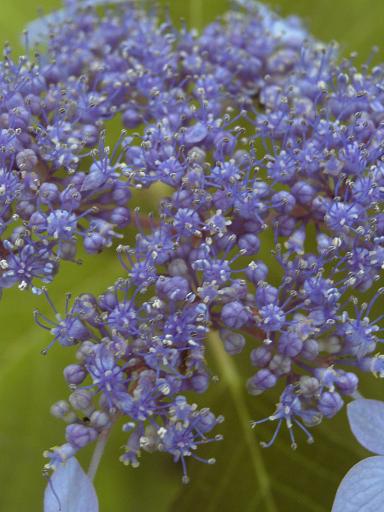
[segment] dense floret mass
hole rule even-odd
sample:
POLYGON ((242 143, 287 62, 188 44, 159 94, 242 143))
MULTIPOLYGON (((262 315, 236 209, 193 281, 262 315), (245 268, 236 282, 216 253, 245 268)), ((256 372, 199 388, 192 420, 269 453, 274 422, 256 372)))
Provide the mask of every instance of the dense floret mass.
POLYGON ((139 10, 127 2, 99 12, 74 1, 51 22, 44 49, 33 61, 26 57, 15 63, 7 50, 0 72, 3 91, 0 100, 0 194, 3 240, 0 286, 48 292, 37 283, 52 281, 60 259, 75 260, 78 241, 92 254, 120 240, 117 251, 124 275, 100 296, 82 295, 68 305, 62 318, 54 308, 54 322, 36 311, 36 320, 63 346, 77 345, 76 361, 63 372, 72 392, 68 400, 53 405, 52 414, 67 421, 66 443, 48 452, 52 469, 122 419, 128 438, 121 461, 136 467, 141 450, 169 452, 183 466, 183 479, 187 481, 186 456, 203 460, 195 452, 199 445, 221 438, 211 432, 223 418, 188 402, 190 392, 203 393, 211 381, 205 358, 209 331, 217 331, 227 352, 232 355, 248 349, 255 374, 248 377, 247 390, 254 396, 273 388, 281 390, 281 400, 270 417, 252 423, 277 422, 269 447, 285 422, 295 448, 295 425, 312 441, 308 428, 334 416, 358 389, 358 370, 384 376, 383 356, 377 353, 382 327, 375 309, 384 290, 376 286, 384 267, 383 66, 356 68, 352 58, 339 62, 335 46, 324 46, 310 37, 296 18, 281 19, 258 3, 242 1, 232 11, 206 27, 201 34, 139 10), (166 192, 152 213, 130 208, 130 198, 160 184, 166 192), (106 143, 111 119, 120 119, 125 128, 111 150, 106 143), (135 242, 126 243, 126 226, 135 231, 135 242), (373 287, 373 298, 364 298, 373 287))

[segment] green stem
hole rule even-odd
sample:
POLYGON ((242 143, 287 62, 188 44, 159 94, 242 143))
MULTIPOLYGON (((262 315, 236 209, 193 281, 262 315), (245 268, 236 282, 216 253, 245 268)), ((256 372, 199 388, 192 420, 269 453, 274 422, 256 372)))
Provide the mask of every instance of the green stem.
POLYGON ((88 472, 88 476, 91 481, 93 480, 95 476, 101 459, 108 439, 109 435, 111 429, 109 428, 102 431, 98 438, 92 457, 89 467, 88 472))
POLYGON ((245 441, 249 449, 252 463, 259 486, 260 493, 265 502, 266 506, 265 510, 272 512, 278 512, 272 495, 270 482, 267 471, 265 467, 261 453, 250 427, 251 421, 247 408, 243 388, 243 383, 239 376, 238 372, 232 358, 225 351, 222 343, 217 332, 215 331, 210 333, 209 338, 209 343, 223 379, 228 388, 233 400, 235 408, 239 417, 245 441))

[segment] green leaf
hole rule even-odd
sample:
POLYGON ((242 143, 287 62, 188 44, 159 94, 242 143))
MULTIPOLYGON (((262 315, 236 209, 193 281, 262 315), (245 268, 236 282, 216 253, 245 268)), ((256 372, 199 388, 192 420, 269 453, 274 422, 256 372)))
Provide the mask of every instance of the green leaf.
POLYGON ((251 420, 245 399, 243 387, 244 387, 243 379, 238 372, 233 359, 227 355, 223 348, 222 342, 216 332, 210 334, 210 343, 215 360, 218 366, 221 370, 222 377, 227 387, 230 397, 233 401, 234 410, 237 414, 239 431, 237 435, 242 436, 244 447, 249 454, 251 467, 257 484, 259 497, 257 499, 264 503, 264 510, 267 512, 273 512, 277 511, 271 491, 272 483, 264 463, 262 451, 255 442, 253 434, 250 427, 251 420))
MULTIPOLYGON (((362 62, 367 59, 373 46, 382 44, 382 24, 384 9, 383 0, 372 0, 368 3, 362 0, 272 0, 266 3, 285 16, 294 14, 299 16, 303 19, 311 34, 325 42, 336 41, 340 46, 341 55, 347 55, 351 52, 359 51, 358 61, 362 62)), ((378 60, 382 62, 382 51, 378 60)))
POLYGON ((37 2, 22 0, 11 1, 9 0, 3 0, 1 3, 0 24, 1 36, 1 42, 9 41, 16 51, 16 52, 21 50, 21 36, 22 32, 28 23, 39 16, 38 9, 39 9, 46 13, 56 9, 63 4, 60 0, 40 0, 37 2))

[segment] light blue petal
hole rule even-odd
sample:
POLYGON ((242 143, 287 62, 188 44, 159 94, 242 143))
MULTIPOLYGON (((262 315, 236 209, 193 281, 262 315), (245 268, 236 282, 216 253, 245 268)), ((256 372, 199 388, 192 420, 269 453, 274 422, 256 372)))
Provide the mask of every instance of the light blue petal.
POLYGON ((370 399, 357 399, 347 405, 347 412, 350 426, 353 433, 362 446, 376 454, 384 455, 384 402, 370 399))
POLYGON ((93 484, 81 467, 76 458, 72 457, 63 463, 53 474, 45 490, 44 503, 44 512, 98 512, 99 509, 97 496, 93 484))
POLYGON ((200 142, 205 139, 208 133, 208 129, 207 128, 204 124, 200 123, 196 123, 196 124, 187 129, 185 135, 185 141, 189 144, 195 144, 200 142))
POLYGON ((81 186, 81 191, 85 192, 86 191, 94 190, 100 187, 105 183, 106 179, 106 175, 100 170, 97 170, 89 173, 85 178, 81 186))
MULTIPOLYGON (((28 32, 28 37, 30 45, 33 46, 38 43, 46 40, 50 32, 50 26, 63 22, 71 18, 71 15, 69 9, 61 9, 32 21, 25 27, 28 32)), ((117 4, 126 2, 128 0, 84 0, 82 1, 75 2, 69 4, 70 8, 75 8, 76 6, 80 6, 84 7, 90 5, 100 5, 117 4)))
POLYGON ((47 15, 34 20, 27 25, 26 29, 28 33, 28 39, 31 46, 33 46, 42 40, 46 40, 49 35, 50 30, 50 26, 60 23, 68 19, 68 13, 64 9, 53 12, 47 15))
POLYGON ((361 461, 351 468, 342 481, 338 489, 332 509, 332 512, 384 512, 384 456, 374 456, 361 461))

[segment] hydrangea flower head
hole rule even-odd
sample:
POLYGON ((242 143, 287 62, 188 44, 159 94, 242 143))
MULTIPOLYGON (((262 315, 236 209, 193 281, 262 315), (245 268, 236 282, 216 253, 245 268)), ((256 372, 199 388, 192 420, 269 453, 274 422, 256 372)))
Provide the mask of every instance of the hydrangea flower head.
MULTIPOLYGON (((313 443, 312 427, 335 416, 358 390, 360 372, 384 376, 383 357, 380 350, 383 315, 375 313, 384 289, 378 286, 384 267, 383 87, 384 66, 357 68, 352 59, 339 61, 336 45, 326 46, 310 37, 297 18, 281 19, 264 6, 247 0, 237 2, 234 9, 199 32, 161 21, 155 12, 146 12, 126 1, 97 9, 88 2, 67 2, 64 9, 32 26, 33 40, 38 33, 44 48, 38 57, 15 60, 7 50, 0 72, 4 90, 0 98, 0 208, 3 250, 0 265, 0 288, 18 287, 45 294, 52 308, 52 318, 36 312, 36 321, 53 335, 52 345, 75 346, 77 359, 63 370, 71 395, 52 406, 53 415, 66 421, 65 443, 46 452, 48 470, 52 469, 60 488, 64 466, 69 476, 79 471, 72 459, 81 448, 96 442, 94 469, 109 431, 121 427, 127 438, 120 460, 136 468, 143 452, 166 452, 181 466, 182 480, 187 483, 190 459, 210 464, 216 461, 200 455, 200 445, 220 441, 221 413, 195 404, 213 381, 206 357, 208 337, 217 332, 224 350, 231 356, 246 351, 255 370, 243 380, 251 396, 276 391, 281 398, 268 417, 253 420, 251 427, 271 422, 271 440, 259 439, 264 447, 272 446, 278 435, 286 435, 293 449, 304 439, 313 443), (52 282, 62 260, 76 261, 79 243, 92 255, 112 246, 121 265, 121 277, 98 295, 84 294, 67 301, 64 314, 59 313, 43 285, 52 282), (112 148, 108 144, 110 120, 120 119, 124 127, 112 148), (161 190, 161 199, 142 208, 131 207, 139 196, 147 199, 155 188, 161 190), (272 275, 270 261, 279 270, 272 275)), ((81 477, 89 494, 89 479, 81 477)))

